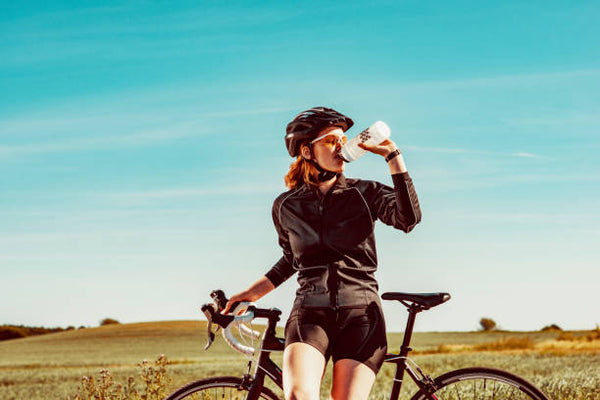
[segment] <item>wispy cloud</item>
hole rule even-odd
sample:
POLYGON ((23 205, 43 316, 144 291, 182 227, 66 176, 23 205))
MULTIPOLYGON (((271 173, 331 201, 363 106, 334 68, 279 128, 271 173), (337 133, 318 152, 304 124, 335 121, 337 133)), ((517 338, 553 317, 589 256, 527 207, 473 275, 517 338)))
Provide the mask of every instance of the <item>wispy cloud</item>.
POLYGON ((580 70, 575 70, 555 72, 544 72, 521 74, 514 74, 493 76, 467 79, 457 79, 430 81, 424 81, 402 84, 402 86, 424 88, 451 88, 474 87, 504 86, 508 85, 533 86, 563 80, 568 80, 576 78, 596 79, 600 77, 600 69, 582 69, 580 70))
POLYGON ((298 106, 289 106, 285 107, 280 107, 264 108, 245 110, 236 110, 219 112, 207 113, 204 114, 205 117, 230 117, 234 116, 255 115, 272 114, 276 113, 292 111, 296 111, 299 109, 298 106))
POLYGON ((101 117, 93 116, 89 118, 61 118, 50 120, 43 119, 39 120, 33 119, 29 120, 26 116, 22 117, 22 126, 19 120, 12 120, 8 123, 0 124, 0 128, 9 130, 13 133, 19 135, 21 126, 26 132, 37 129, 43 129, 46 123, 50 124, 48 128, 59 134, 61 127, 65 127, 64 134, 72 137, 60 138, 50 141, 39 141, 29 144, 0 146, 0 160, 8 160, 28 155, 96 149, 104 149, 144 145, 151 145, 156 142, 168 141, 188 137, 199 136, 219 130, 211 119, 218 118, 228 118, 240 116, 273 114, 297 109, 297 107, 266 107, 268 108, 243 109, 220 112, 206 112, 194 118, 166 124, 159 128, 139 130, 131 128, 134 132, 120 135, 108 135, 104 136, 100 133, 93 136, 85 135, 78 132, 87 132, 90 128, 100 132, 110 130, 112 126, 94 127, 93 122, 102 123, 101 117))
POLYGON ((539 158, 550 159, 547 157, 538 155, 530 153, 522 152, 517 152, 519 153, 514 153, 514 156, 518 157, 529 158, 539 158))
POLYGON ((67 139, 61 139, 51 142, 41 142, 24 145, 0 146, 0 160, 8 160, 24 156, 48 153, 75 151, 90 149, 103 149, 128 146, 148 145, 154 142, 172 140, 180 138, 203 134, 209 132, 208 128, 202 126, 196 121, 185 121, 171 126, 158 129, 143 131, 135 133, 120 135, 99 136, 67 139))
POLYGON ((207 187, 189 187, 169 188, 154 190, 143 190, 135 191, 88 193, 87 196, 97 199, 104 203, 109 202, 115 204, 130 205, 144 203, 144 204, 155 201, 168 199, 171 200, 176 199, 193 198, 211 196, 244 195, 271 193, 277 193, 281 191, 281 186, 274 184, 250 184, 240 185, 236 184, 234 185, 207 187))
POLYGON ((537 159, 544 160, 552 160, 552 158, 547 156, 536 154, 529 152, 497 152, 482 150, 459 148, 428 147, 410 145, 406 145, 405 148, 419 152, 432 153, 460 154, 473 155, 479 155, 489 157, 501 157, 505 158, 509 157, 537 159))
POLYGON ((39 35, 32 34, 29 30, 22 28, 28 26, 43 29, 45 37, 58 38, 65 36, 65 30, 75 30, 81 37, 106 38, 110 40, 117 35, 136 35, 177 34, 222 31, 231 28, 238 30, 242 28, 259 26, 284 22, 311 12, 298 7, 291 7, 286 10, 263 7, 245 8, 241 10, 204 7, 200 9, 190 9, 182 10, 169 7, 158 13, 154 13, 152 7, 141 10, 135 6, 119 5, 121 6, 93 7, 49 12, 22 17, 8 22, 4 22, 4 28, 14 34, 11 38, 39 39, 39 35), (130 18, 132 12, 136 12, 136 19, 130 18), (120 18, 126 19, 128 23, 120 23, 120 18), (69 22, 73 25, 65 28, 65 22, 69 22), (90 19, 94 19, 94 24, 87 23, 90 19))
MULTIPOLYGON (((584 112, 573 113, 572 110, 566 110, 563 115, 555 115, 557 114, 534 117, 519 118, 507 119, 506 124, 513 126, 533 126, 572 127, 575 125, 584 125, 600 127, 600 109, 592 113, 582 113, 584 112)), ((597 134, 597 131, 592 133, 597 134)))
MULTIPOLYGON (((287 47, 285 43, 269 40, 269 33, 262 35, 256 32, 256 28, 283 23, 306 13, 305 9, 290 7, 286 10, 276 10, 264 7, 225 10, 206 6, 199 9, 174 10, 170 7, 159 11, 151 6, 141 11, 135 7, 113 7, 70 10, 38 14, 3 22, 2 28, 6 38, 0 51, 5 65, 24 66, 83 57, 103 62, 108 54, 112 60, 141 59, 164 59, 174 56, 187 56, 200 53, 231 52, 247 49, 281 49, 287 47), (115 45, 114 37, 119 37, 119 43, 115 45)), ((288 24, 290 28, 310 29, 302 24, 288 24)))

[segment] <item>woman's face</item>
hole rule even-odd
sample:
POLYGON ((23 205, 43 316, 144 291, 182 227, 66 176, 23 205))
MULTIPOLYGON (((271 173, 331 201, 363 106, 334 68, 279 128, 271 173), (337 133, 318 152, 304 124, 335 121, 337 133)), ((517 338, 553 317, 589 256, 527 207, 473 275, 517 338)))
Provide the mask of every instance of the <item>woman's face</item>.
POLYGON ((343 143, 345 143, 347 139, 342 129, 338 127, 328 127, 320 132, 319 136, 312 141, 313 155, 314 157, 321 167, 327 170, 337 172, 343 172, 345 167, 344 162, 338 155, 343 143))

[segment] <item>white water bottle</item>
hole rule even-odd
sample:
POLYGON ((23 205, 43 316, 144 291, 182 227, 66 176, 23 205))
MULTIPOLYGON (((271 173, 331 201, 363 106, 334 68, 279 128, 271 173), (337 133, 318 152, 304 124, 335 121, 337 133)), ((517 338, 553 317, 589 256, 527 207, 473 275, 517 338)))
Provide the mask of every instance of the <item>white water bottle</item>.
POLYGON ((363 156, 367 151, 358 146, 359 144, 374 145, 378 145, 390 137, 390 128, 384 121, 376 121, 375 123, 347 142, 341 149, 339 156, 346 162, 352 162, 363 156))

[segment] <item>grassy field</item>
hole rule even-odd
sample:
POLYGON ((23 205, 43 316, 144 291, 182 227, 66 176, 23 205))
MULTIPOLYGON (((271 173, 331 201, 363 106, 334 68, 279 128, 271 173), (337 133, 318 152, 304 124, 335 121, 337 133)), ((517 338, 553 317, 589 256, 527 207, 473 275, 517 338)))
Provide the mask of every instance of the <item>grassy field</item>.
MULTIPOLYGON (((83 375, 97 375, 100 369, 108 368, 116 381, 125 382, 129 376, 138 376, 138 365, 143 359, 154 360, 162 353, 170 360, 169 373, 172 378, 170 388, 174 388, 186 382, 212 375, 241 375, 245 370, 245 357, 231 350, 219 336, 209 351, 202 350, 206 340, 206 324, 200 321, 168 321, 104 326, 0 342, 0 399, 63 399, 76 392, 83 375)), ((472 366, 488 366, 509 370, 533 382, 553 399, 569 400, 600 399, 600 341, 556 341, 558 332, 495 332, 491 333, 473 332, 443 332, 437 333, 415 333, 412 346, 416 350, 413 358, 423 369, 434 376, 456 368, 472 366)), ((394 370, 392 366, 384 364, 370 398, 387 398, 394 370)), ((392 333, 388 335, 390 351, 397 351, 403 335, 392 333)), ((331 377, 330 367, 324 378, 322 394, 326 399, 331 377)), ((403 398, 409 398, 415 387, 407 385, 403 390, 403 398)), ((272 357, 279 362, 282 356, 278 354, 272 357)))

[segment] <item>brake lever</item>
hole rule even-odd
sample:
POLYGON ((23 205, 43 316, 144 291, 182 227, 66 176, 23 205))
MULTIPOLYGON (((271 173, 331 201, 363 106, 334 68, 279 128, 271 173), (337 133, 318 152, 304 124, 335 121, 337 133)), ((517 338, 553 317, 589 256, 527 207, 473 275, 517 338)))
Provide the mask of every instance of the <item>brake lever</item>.
POLYGON ((208 350, 212 344, 215 338, 215 334, 214 334, 211 329, 211 325, 210 321, 207 325, 207 344, 205 345, 204 350, 208 350))
MULTIPOLYGON (((210 304, 211 305, 205 305, 202 307, 202 311, 203 311, 207 319, 207 343, 205 347, 204 346, 204 350, 208 350, 214 341, 215 337, 215 333, 212 332, 212 320, 214 309, 214 305, 210 304)), ((216 333, 219 329, 219 325, 215 331, 216 333)))

